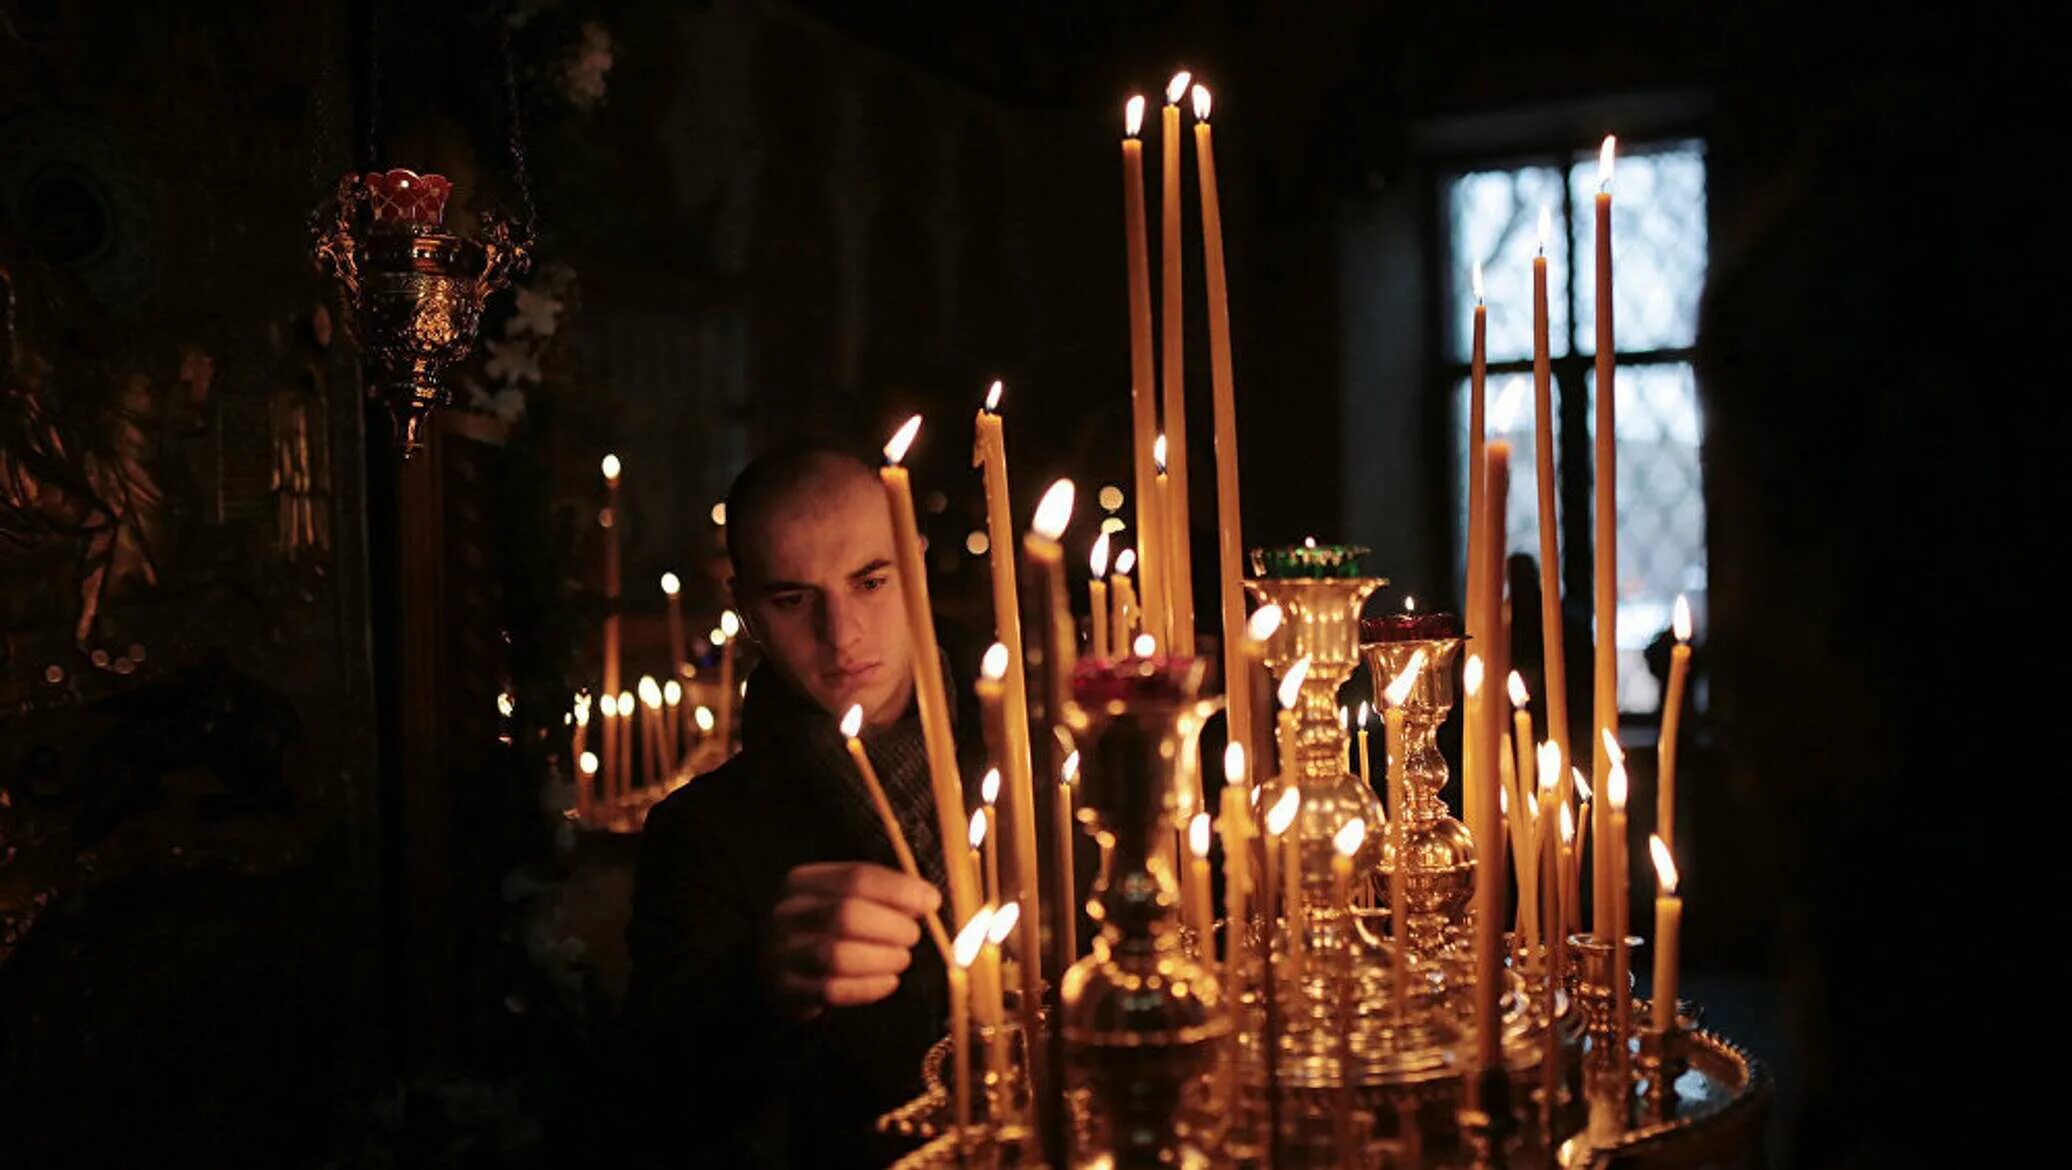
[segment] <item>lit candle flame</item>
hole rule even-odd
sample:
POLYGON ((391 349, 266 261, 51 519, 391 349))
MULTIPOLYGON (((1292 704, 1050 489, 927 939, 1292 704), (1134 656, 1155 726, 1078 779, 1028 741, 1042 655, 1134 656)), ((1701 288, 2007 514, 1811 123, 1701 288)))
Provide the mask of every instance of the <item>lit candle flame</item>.
POLYGON ((1482 267, 1479 259, 1473 262, 1471 278, 1472 290, 1478 305, 1483 302, 1485 294, 1485 287, 1482 267))
POLYGON ((1571 777, 1572 785, 1582 801, 1588 802, 1594 799, 1594 792, 1578 766, 1571 766, 1571 777))
POLYGON ((1338 721, 1342 732, 1348 730, 1350 726, 1351 716, 1350 709, 1342 706, 1337 711, 1338 721))
POLYGON ((1661 895, 1672 896, 1676 894, 1679 883, 1679 873, 1668 846, 1658 834, 1650 834, 1649 845, 1652 862, 1656 871, 1661 895))
POLYGON ((1509 788, 1499 787, 1499 797, 1500 813, 1508 818, 1509 815, 1509 788))
POLYGON ((1530 820, 1536 823, 1539 817, 1539 800, 1533 792, 1527 791, 1525 795, 1530 820))
POLYGON ((674 678, 664 681, 663 688, 663 695, 666 705, 675 706, 680 704, 684 692, 680 682, 674 678))
POLYGON ((501 692, 497 699, 497 705, 500 715, 507 718, 513 714, 515 709, 515 703, 512 695, 508 692, 501 692))
POLYGON ((1463 670, 1463 688, 1466 696, 1472 698, 1478 695, 1483 681, 1484 673, 1484 666, 1479 655, 1469 655, 1463 670))
POLYGON ((1371 708, 1367 701, 1361 701, 1358 710, 1358 722, 1361 729, 1366 729, 1370 722, 1371 708))
POLYGON ((600 460, 600 470, 608 484, 614 482, 620 478, 622 465, 618 456, 608 453, 600 460))
POLYGON ((1539 251, 1543 256, 1552 233, 1551 209, 1543 203, 1538 219, 1537 233, 1539 251))
POLYGON ((1255 611, 1246 622, 1246 637, 1254 643, 1265 643, 1279 628, 1283 619, 1282 609, 1276 604, 1268 604, 1255 611))
MULTIPOLYGON (((700 704, 694 711, 694 722, 701 733, 709 734, 715 729, 715 716, 709 707, 700 704)), ((860 705, 857 709, 860 722, 860 705)))
POLYGON ((981 795, 983 803, 987 805, 992 805, 996 803, 1001 783, 1001 774, 999 768, 989 768, 982 779, 981 788, 981 795))
POLYGON ((1226 746, 1224 757, 1224 769, 1227 783, 1242 785, 1246 776, 1247 762, 1243 743, 1231 743, 1226 746))
POLYGON ((1614 761, 1608 770, 1605 781, 1607 786, 1607 798, 1613 809, 1622 811, 1626 808, 1628 793, 1628 777, 1622 762, 1614 761))
POLYGON ((674 598, 680 593, 681 585, 680 580, 674 572, 666 571, 660 577, 660 586, 665 595, 674 598))
POLYGON ((1333 847, 1340 856, 1351 857, 1358 853, 1366 837, 1366 825, 1363 818, 1353 817, 1333 837, 1333 847))
POLYGON ((1135 657, 1145 659, 1155 657, 1157 646, 1155 637, 1147 633, 1139 633, 1132 642, 1132 651, 1135 657))
POLYGON ((659 684, 653 676, 643 676, 638 683, 638 691, 641 702, 651 708, 658 708, 663 700, 659 684))
POLYGON ((708 632, 707 640, 716 648, 724 645, 728 640, 728 636, 722 628, 716 626, 708 632))
POLYGON ((1312 536, 1308 536, 1304 538, 1304 549, 1315 549, 1317 545, 1316 539, 1312 536))
MULTIPOLYGON (((853 739, 857 737, 861 729, 863 717, 863 709, 860 703, 852 705, 841 719, 839 728, 842 735, 847 739, 853 739)), ((701 705, 697 710, 696 715, 702 728, 710 715, 710 711, 701 705)))
POLYGON ((1097 538, 1092 547, 1089 559, 1090 574, 1096 579, 1106 576, 1109 560, 1110 542, 1109 534, 1103 531, 1097 538))
POLYGON ((1537 750, 1537 772, 1539 787, 1543 792, 1553 789, 1558 783, 1558 773, 1561 757, 1559 745, 1552 741, 1545 741, 1540 744, 1537 750))
POLYGON ((987 830, 987 820, 983 809, 974 810, 969 822, 968 839, 970 847, 975 850, 979 849, 983 844, 987 830))
POLYGON ((1153 458, 1157 473, 1164 474, 1167 470, 1167 440, 1165 435, 1162 431, 1155 438, 1153 446, 1153 458))
POLYGON ((1299 789, 1291 786, 1283 790, 1281 795, 1266 815, 1265 826, 1269 834, 1276 837, 1285 833, 1292 824, 1301 805, 1301 794, 1299 789))
POLYGON ((1012 934, 1019 920, 1020 910, 1018 900, 1006 904, 993 913, 986 935, 987 944, 1000 947, 1012 934))
POLYGON ((587 694, 579 692, 575 697, 573 711, 573 721, 576 726, 587 728, 590 724, 592 703, 590 698, 587 694))
POLYGON ((1060 774, 1061 782, 1067 785, 1073 784, 1078 777, 1080 766, 1080 752, 1075 749, 1067 755, 1060 768, 1060 774))
POLYGON ((635 714, 634 699, 633 693, 629 691, 621 691, 618 704, 620 715, 629 718, 635 714))
POLYGON ((1166 91, 1166 105, 1177 105, 1181 97, 1185 95, 1192 80, 1191 73, 1185 70, 1181 70, 1170 79, 1166 91))
POLYGON ((1010 664, 1010 653, 1004 643, 995 642, 986 650, 981 663, 981 674, 983 678, 996 681, 1003 679, 1010 664))
POLYGON ((607 718, 616 718, 619 713, 617 699, 615 695, 607 693, 599 698, 599 706, 602 714, 607 718))
POLYGON ((719 620, 719 627, 728 640, 733 639, 740 632, 740 619, 734 610, 723 610, 719 620))
POLYGON ((1133 548, 1125 548, 1115 556, 1114 572, 1126 576, 1132 572, 1135 566, 1137 558, 1133 548))
POLYGON ((1508 680, 1508 691, 1511 702, 1515 708, 1526 708, 1529 704, 1530 698, 1523 677, 1518 671, 1514 670, 1509 673, 1508 680))
POLYGON ((886 464, 895 466, 901 463, 914 440, 922 424, 922 416, 917 414, 913 416, 899 428, 883 448, 886 464))
POLYGON ((1564 804, 1559 809, 1559 829, 1561 840, 1564 845, 1571 844, 1575 837, 1575 822, 1573 813, 1568 805, 1564 804))
POLYGON ((1209 854, 1211 830, 1210 817, 1205 811, 1194 815, 1189 824, 1189 846, 1191 854, 1196 858, 1206 858, 1209 854))
POLYGON ((1061 536, 1068 524, 1073 507, 1075 490, 1072 480, 1060 479, 1053 483, 1040 500, 1032 524, 1032 529, 1040 538, 1054 542, 1061 536))
POLYGON ((995 910, 989 905, 980 908, 958 933, 953 944, 953 960, 958 969, 968 969, 976 959, 988 936, 988 929, 995 910))
POLYGON ((1300 691, 1310 667, 1311 660, 1310 656, 1304 656, 1293 664, 1287 671, 1279 685, 1277 695, 1280 705, 1284 709, 1292 710, 1299 696, 1300 691))
POLYGON ((1415 612, 1416 606, 1414 595, 1406 595, 1404 599, 1404 603, 1403 607, 1405 612, 1415 612))
POLYGON ((1205 122, 1209 120, 1212 105, 1210 92, 1204 86, 1198 85, 1192 86, 1192 96, 1193 108, 1198 120, 1205 122))
POLYGON ((996 412, 1004 390, 1004 383, 997 379, 991 382, 985 401, 984 409, 989 413, 996 412))
POLYGON ((1672 628, 1677 641, 1688 644, 1691 640, 1693 630, 1690 607, 1686 596, 1679 594, 1676 599, 1673 612, 1672 628))
POLYGON ((1612 730, 1606 727, 1600 727, 1600 733, 1601 739, 1609 759, 1615 763, 1623 763, 1625 759, 1625 754, 1612 730))
POLYGON ((1606 135, 1601 146, 1598 176, 1601 190, 1609 191, 1614 175, 1616 140, 1615 135, 1606 135))
POLYGON ((1415 651, 1403 669, 1384 689, 1383 700, 1389 707, 1401 707, 1407 700, 1408 696, 1424 666, 1426 651, 1421 648, 1415 651))
POLYGON ((1127 100, 1125 108, 1125 132, 1127 137, 1136 138, 1140 133, 1147 100, 1141 95, 1133 95, 1127 100))
POLYGON ((599 767, 599 759, 595 753, 586 750, 578 757, 578 765, 581 772, 586 775, 594 775, 599 767))
POLYGON ((719 501, 714 504, 710 512, 710 519, 714 525, 723 527, 726 523, 726 505, 724 501, 719 501))

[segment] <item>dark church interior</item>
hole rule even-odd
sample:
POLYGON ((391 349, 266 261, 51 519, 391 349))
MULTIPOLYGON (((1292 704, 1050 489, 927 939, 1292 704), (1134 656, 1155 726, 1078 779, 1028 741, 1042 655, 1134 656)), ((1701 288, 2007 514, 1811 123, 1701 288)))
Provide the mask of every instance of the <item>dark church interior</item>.
MULTIPOLYGON (((1063 575, 1075 630, 1108 629, 1087 595, 1089 544, 1136 535, 1133 308, 1117 153, 1127 97, 1145 94, 1151 270, 1164 296, 1157 118, 1175 69, 1213 90, 1221 241, 1211 259, 1191 137, 1179 210, 1185 337, 1158 358, 1183 371, 1180 558, 1210 676, 1225 677, 1219 536, 1252 548, 1356 545, 1380 587, 1366 614, 1468 609, 1471 313, 1487 301, 1486 437, 1512 443, 1509 504, 1496 510, 1512 665, 1543 690, 1542 577, 1558 592, 1579 771, 1591 770, 1594 384, 1617 366, 1617 736, 1631 773, 1629 926, 1652 940, 1658 882, 1647 861, 1666 734, 1675 751, 1682 997, 1762 1071, 1732 1148, 1453 1160, 1381 1141, 1324 1162, 1212 1140, 1203 1166, 1996 1164, 2055 1144, 2045 1105, 2057 1003, 2046 827, 2060 804, 2043 708, 2066 694, 2045 610, 2066 446, 2047 342, 2061 318, 2043 292, 2070 215, 2052 200, 2044 33, 1985 11, 1840 4, 830 3, 824 0, 6 1, 0 17, 0 1167, 535 1168, 726 1165, 685 1133, 708 1119, 667 1092, 628 992, 645 810, 734 751, 742 682, 769 670, 735 613, 725 500, 749 461, 805 434, 876 449, 916 413, 911 509, 946 673, 968 692, 997 626, 988 495, 966 426, 998 379, 1016 533, 1054 479, 1079 485, 1063 575), (1597 356, 1590 211, 1605 134, 1619 138, 1617 352, 1597 356), (1530 261, 1551 271, 1555 516, 1538 509, 1530 261), (481 270, 442 286, 438 349, 378 298, 465 255, 481 270), (1233 361, 1238 512, 1219 495, 1218 349, 1233 361), (446 234, 370 235, 432 204, 446 234), (1680 722, 1665 734, 1665 688, 1682 645, 1680 722), (1540 560, 1542 523, 1559 529, 1560 564, 1540 560), (1204 308, 1227 279, 1227 336, 1204 308)), ((665 1058, 715 1080, 759 1056, 692 1039, 665 1058)), ((1362 666, 1337 701, 1374 706, 1373 787, 1383 787, 1382 679, 1362 666)), ((1053 1149, 1047 1132, 1007 1165, 1154 1165, 1053 1149)), ((1439 732, 1462 809, 1464 730, 1439 732)), ((1653 949, 1631 958, 1647 996, 1653 949)))

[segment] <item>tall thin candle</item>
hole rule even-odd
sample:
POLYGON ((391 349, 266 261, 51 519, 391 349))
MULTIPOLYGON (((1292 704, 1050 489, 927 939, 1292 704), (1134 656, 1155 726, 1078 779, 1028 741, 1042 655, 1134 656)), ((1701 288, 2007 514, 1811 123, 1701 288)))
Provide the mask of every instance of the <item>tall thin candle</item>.
POLYGON ((1158 640, 1178 656, 1191 657, 1195 654, 1187 432, 1184 373, 1184 296, 1182 254, 1182 207, 1180 189, 1181 118, 1178 103, 1188 90, 1192 75, 1182 70, 1170 79, 1161 113, 1162 145, 1162 329, 1163 421, 1168 453, 1169 495, 1160 510, 1169 560, 1164 570, 1169 608, 1168 630, 1158 640))
POLYGON ((1165 610, 1161 557, 1163 528, 1158 506, 1152 451, 1158 426, 1157 396, 1141 138, 1145 99, 1135 95, 1126 102, 1123 158, 1132 384, 1133 463, 1138 537, 1142 562, 1142 617, 1144 628, 1163 643, 1166 639, 1165 610))
MULTIPOLYGON (((1616 736, 1618 728, 1617 595, 1615 368, 1611 217, 1615 138, 1607 135, 1600 154, 1600 189, 1595 198, 1595 353, 1593 502, 1594 508, 1594 601, 1595 635, 1593 775, 1601 783, 1607 778, 1610 760, 1603 749, 1607 731, 1616 736)), ((1612 846, 1609 802, 1599 802, 1597 831, 1600 842, 1595 870, 1597 885, 1593 923, 1602 938, 1618 911, 1612 900, 1612 846)))
POLYGON ((1678 892, 1678 872, 1668 846, 1658 834, 1650 838, 1650 850, 1658 881, 1658 892, 1655 904, 1655 951, 1652 989, 1652 1025, 1657 1031, 1668 1032, 1676 1026, 1682 904, 1678 892))
POLYGON ((1201 204, 1216 459, 1218 560, 1228 742, 1242 745, 1256 759, 1260 754, 1252 713, 1252 677, 1244 662, 1242 649, 1245 621, 1243 544, 1233 366, 1224 249, 1210 116, 1211 96, 1207 88, 1197 85, 1193 90, 1198 184, 1201 204))
MULTIPOLYGON (((1480 295, 1481 273, 1479 260, 1472 269, 1478 300, 1472 314, 1468 421, 1466 567, 1467 592, 1464 608, 1464 624, 1469 643, 1486 657, 1491 639, 1486 628, 1489 616, 1482 610, 1485 591, 1481 581, 1487 569, 1483 561, 1487 541, 1484 479, 1486 432, 1486 308, 1480 295)), ((1463 742, 1462 755, 1464 779, 1478 772, 1484 739, 1479 730, 1481 707, 1472 704, 1462 711, 1463 742)), ((1474 784, 1463 784, 1463 814, 1470 824, 1474 823, 1482 790, 1474 784)))
POLYGON ((991 909, 981 907, 960 930, 953 943, 953 961, 948 970, 951 996, 951 1050, 954 1061, 953 1084, 954 1115, 960 1147, 972 1122, 971 1050, 971 969, 984 946, 990 924, 991 909))
MULTIPOLYGON (((1545 249, 1551 230, 1551 213, 1543 205, 1539 219, 1539 251, 1532 264, 1535 428, 1535 471, 1540 562, 1540 606, 1546 734, 1559 755, 1554 772, 1562 805, 1573 802, 1573 790, 1567 779, 1571 734, 1568 712, 1561 586, 1562 576, 1556 498, 1554 420, 1551 392, 1551 355, 1549 334, 1548 279, 1545 249)), ((1572 923, 1564 917, 1563 933, 1572 923)))
POLYGON ((659 584, 666 601, 667 628, 670 651, 668 678, 680 678, 686 660, 685 651, 686 646, 681 603, 681 581, 673 571, 662 573, 659 584))
MULTIPOLYGON (((921 416, 915 414, 883 448, 887 463, 880 471, 894 528, 895 552, 903 602, 914 648, 914 689, 929 763, 954 917, 962 920, 972 916, 980 904, 977 877, 956 845, 967 829, 962 783, 957 766, 909 475, 900 463, 921 426, 921 416)), ((730 704, 732 695, 721 696, 730 704)))
POLYGON ((1090 656, 1097 658, 1110 656, 1108 587, 1105 578, 1109 557, 1109 535, 1105 532, 1097 536, 1089 556, 1089 578, 1088 582, 1090 629, 1088 648, 1090 656))
POLYGON ((1034 1036, 1034 1005, 1041 991, 1041 903, 1033 762, 1030 741, 1024 648, 1002 417, 999 413, 1003 384, 996 380, 989 386, 987 398, 975 421, 975 461, 981 466, 986 497, 989 562, 996 631, 1001 658, 996 676, 1001 688, 1001 712, 994 755, 1002 767, 1010 832, 1002 844, 1011 859, 1008 869, 1020 909, 1017 916, 1021 942, 1024 1016, 1028 1035, 1034 1036))
POLYGON ((1078 958, 1077 937, 1077 920, 1078 906, 1074 857, 1076 833, 1073 786, 1078 774, 1080 753, 1073 751, 1066 757, 1060 770, 1054 804, 1056 822, 1054 840, 1056 869, 1059 876, 1059 906, 1057 935, 1062 961, 1060 968, 1069 967, 1078 958))
POLYGON ((1407 764, 1405 756, 1405 704, 1425 663, 1425 651, 1419 648, 1383 693, 1385 744, 1387 755, 1387 782, 1394 811, 1388 827, 1391 836, 1390 909, 1394 1014, 1399 1021, 1406 1015, 1410 993, 1409 964, 1410 941, 1407 920, 1409 913, 1407 848, 1407 764))
MULTIPOLYGON (((926 881, 860 738, 863 718, 862 706, 858 704, 850 707, 839 725, 848 752, 858 771, 885 833, 903 872, 917 881, 926 881)), ((951 941, 937 911, 930 910, 922 920, 946 964, 950 965, 952 958, 951 941)))

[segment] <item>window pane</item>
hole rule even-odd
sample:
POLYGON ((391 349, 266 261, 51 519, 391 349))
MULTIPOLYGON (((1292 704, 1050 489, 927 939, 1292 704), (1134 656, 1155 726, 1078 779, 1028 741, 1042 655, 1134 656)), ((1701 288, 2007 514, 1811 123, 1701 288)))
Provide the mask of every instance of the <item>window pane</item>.
MULTIPOLYGON (((1511 444, 1510 475, 1511 484, 1506 513, 1506 549, 1507 553, 1524 553, 1538 559, 1539 543, 1535 445, 1535 415, 1531 374, 1491 375, 1486 384, 1486 439, 1507 441, 1511 444)), ((1465 477, 1468 457, 1469 381, 1463 378, 1456 387, 1457 417, 1455 463, 1460 487, 1456 518, 1458 538, 1455 549, 1466 550, 1467 489, 1465 477)), ((1560 432, 1557 391, 1554 425, 1557 477, 1560 469, 1560 432)), ((1557 491, 1555 522, 1559 524, 1560 504, 1557 491)), ((1461 566, 1461 579, 1465 581, 1465 569, 1461 566)))
POLYGON ((1494 362, 1532 358, 1531 259, 1538 253, 1537 226, 1541 206, 1550 209, 1556 230, 1547 245, 1549 279, 1550 345, 1554 357, 1567 355, 1568 323, 1564 290, 1567 277, 1567 241, 1559 230, 1562 213, 1561 173, 1554 167, 1527 167, 1519 169, 1468 173, 1449 181, 1447 192, 1451 265, 1448 298, 1455 361, 1470 361, 1473 306, 1472 264, 1479 259, 1484 271, 1487 313, 1487 358, 1494 362))
MULTIPOLYGON (((1691 141, 1640 146, 1616 159, 1612 218, 1615 346, 1620 352, 1685 347, 1695 344, 1698 307, 1707 269, 1706 168, 1702 143, 1691 141)), ((1573 233, 1585 267, 1578 272, 1576 348, 1582 354, 1595 354, 1595 196, 1599 188, 1597 151, 1571 165, 1569 175, 1574 211, 1573 233)))
MULTIPOLYGON (((1692 368, 1687 362, 1618 366, 1615 389, 1619 572, 1617 629, 1621 710, 1652 714, 1660 704, 1659 684, 1649 671, 1643 654, 1648 644, 1669 627, 1675 597, 1683 592, 1702 617, 1706 584, 1705 525, 1698 444, 1702 429, 1692 368)), ((1588 433, 1595 442, 1594 408, 1588 433)), ((1587 379, 1594 396, 1594 373, 1587 379)))

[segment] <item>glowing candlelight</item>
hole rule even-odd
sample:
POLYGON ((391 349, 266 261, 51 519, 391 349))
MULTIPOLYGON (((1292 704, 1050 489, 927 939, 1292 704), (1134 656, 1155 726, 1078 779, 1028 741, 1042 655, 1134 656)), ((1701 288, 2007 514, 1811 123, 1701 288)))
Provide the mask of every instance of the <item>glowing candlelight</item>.
POLYGON ((1660 835, 1650 835, 1650 851, 1658 882, 1658 892, 1655 903, 1655 947, 1652 998, 1652 1024, 1657 1031, 1668 1032, 1677 1025, 1676 1005, 1679 971, 1681 899, 1678 893, 1679 875, 1668 845, 1660 835))
POLYGON ((1141 616, 1136 590, 1129 575, 1137 565, 1135 549, 1125 548, 1115 555, 1113 569, 1110 580, 1111 600, 1111 629, 1112 649, 1107 652, 1116 659, 1127 657, 1129 645, 1141 616))
POLYGON ((681 581, 674 572, 663 572, 659 583, 666 600, 667 627, 671 654, 669 671, 671 678, 681 674, 686 659, 684 627, 681 605, 681 581))
POLYGON ((682 732, 681 706, 684 688, 676 678, 670 678, 663 683, 662 691, 665 713, 663 719, 663 728, 669 771, 673 773, 682 757, 681 744, 682 732))
POLYGON ((1392 970, 1395 1010, 1399 1018, 1406 1010, 1410 991, 1408 964, 1410 945, 1408 926, 1409 906, 1407 866, 1407 819, 1408 797, 1405 724, 1405 705, 1425 665, 1426 651, 1420 647, 1382 692, 1388 791, 1392 808, 1389 826, 1393 856, 1390 872, 1390 911, 1392 942, 1392 970))
MULTIPOLYGON (((887 838, 903 871, 917 881, 927 881, 920 869, 860 738, 863 716, 862 704, 854 704, 848 710, 838 725, 849 754, 856 766, 887 838)), ((951 957, 950 941, 938 914, 931 911, 924 921, 945 961, 951 957)))
POLYGON ((1095 658, 1107 656, 1111 644, 1109 636, 1108 590, 1105 578, 1109 562, 1110 538, 1105 531, 1096 536, 1089 557, 1090 574, 1088 584, 1090 623, 1089 654, 1095 658))
POLYGON ((1073 786, 1079 772, 1080 754, 1075 749, 1066 756, 1059 770, 1058 787, 1054 797, 1055 829, 1054 839, 1055 863, 1060 889, 1058 933, 1060 944, 1061 970, 1077 960, 1077 924, 1078 904, 1073 852, 1074 843, 1073 786))
POLYGON ((1205 965, 1212 965, 1214 956, 1213 932, 1214 920, 1210 898, 1210 879, 1208 858, 1211 834, 1211 817, 1205 812, 1198 812, 1189 821, 1187 833, 1190 882, 1187 889, 1189 917, 1196 933, 1198 952, 1205 965))
MULTIPOLYGON (((607 453, 600 461, 600 470, 606 485, 606 504, 599 517, 604 531, 604 591, 605 603, 603 665, 603 690, 610 695, 621 691, 621 616, 619 612, 622 561, 619 517, 622 462, 616 454, 607 453)), ((622 709, 617 717, 606 721, 605 788, 615 798, 623 794, 626 786, 626 770, 630 765, 612 741, 610 732, 624 728, 617 718, 630 718, 634 712, 622 709)))
POLYGON ((1615 1034, 1619 1039, 1614 1049, 1623 1077, 1625 1038, 1629 1036, 1631 1023, 1630 954, 1627 938, 1628 874, 1627 802, 1629 791, 1628 779, 1623 760, 1615 758, 1610 762, 1605 784, 1605 807, 1609 813, 1609 832, 1601 840, 1599 851, 1600 863, 1612 876, 1610 928, 1613 946, 1613 982, 1615 1034))
POLYGON ((951 1038, 953 1047, 955 1116, 960 1142, 970 1127, 972 1117, 971 1068, 971 968, 978 959, 986 941, 993 911, 991 907, 981 907, 958 933, 953 943, 952 962, 949 970, 951 997, 951 1038))
POLYGON ((1358 712, 1356 739, 1356 752, 1357 772, 1364 786, 1372 789, 1371 765, 1369 755, 1369 742, 1368 727, 1370 720, 1371 708, 1369 702, 1361 701, 1358 712))
POLYGON ((1680 717, 1691 655, 1692 619, 1687 598, 1680 594, 1676 599, 1673 615, 1672 627, 1676 642, 1672 650, 1657 750, 1659 764, 1657 832, 1666 845, 1673 847, 1675 839, 1675 785, 1680 717))
MULTIPOLYGON (((1565 643, 1560 595, 1561 565, 1556 507, 1555 456, 1545 248, 1551 232, 1551 213, 1543 204, 1539 222, 1539 249, 1532 262, 1532 297, 1535 477, 1540 578, 1540 609, 1546 734, 1558 754, 1552 773, 1562 787, 1560 798, 1565 805, 1572 795, 1566 784, 1570 729, 1567 700, 1565 643)), ((1563 909, 1563 936, 1575 925, 1575 906, 1563 909)))
POLYGON ((661 719, 662 695, 659 685, 653 676, 643 676, 638 682, 638 694, 643 708, 641 720, 648 783, 659 786, 662 780, 664 768, 661 719))
MULTIPOLYGON (((1616 348, 1613 325, 1611 208, 1615 139, 1607 135, 1600 154, 1599 191, 1595 198, 1595 383, 1593 388, 1594 464, 1592 469, 1594 524, 1594 612, 1595 630, 1593 716, 1600 744, 1618 729, 1616 444, 1615 403, 1616 348)), ((1596 869, 1600 891, 1595 910, 1602 922, 1610 922, 1617 909, 1609 902, 1617 879, 1608 867, 1616 847, 1610 836, 1609 807, 1599 806, 1596 831, 1600 839, 1596 869)), ((1593 752, 1592 777, 1605 778, 1611 760, 1604 752, 1593 752)))
MULTIPOLYGON (((1022 931, 1020 972, 1024 994, 1018 1004, 1026 1035, 1035 1035, 1036 1013, 1041 976, 1040 901, 1034 826, 1033 791, 1025 789, 1032 779, 1026 769, 1017 773, 1011 768, 1014 740, 1010 731, 1007 677, 1010 673, 1011 652, 1003 642, 994 642, 983 656, 975 690, 980 703, 986 740, 995 759, 1008 758, 1010 769, 989 769, 981 789, 982 798, 995 817, 995 796, 1004 783, 1008 798, 1009 823, 999 846, 1006 858, 999 866, 1017 886, 1016 916, 1022 931), (1021 914, 1020 905, 1025 901, 1030 908, 1028 915, 1021 914)), ((991 874, 997 896, 1004 895, 999 872, 991 874)), ((1026 732, 1026 708, 1021 725, 1026 732)))

